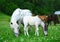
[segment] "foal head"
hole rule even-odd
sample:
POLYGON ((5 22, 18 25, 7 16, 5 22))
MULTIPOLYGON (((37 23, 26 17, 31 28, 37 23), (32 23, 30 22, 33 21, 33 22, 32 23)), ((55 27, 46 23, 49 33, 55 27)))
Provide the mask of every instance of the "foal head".
POLYGON ((45 24, 44 31, 45 36, 47 36, 48 28, 48 24, 45 24))

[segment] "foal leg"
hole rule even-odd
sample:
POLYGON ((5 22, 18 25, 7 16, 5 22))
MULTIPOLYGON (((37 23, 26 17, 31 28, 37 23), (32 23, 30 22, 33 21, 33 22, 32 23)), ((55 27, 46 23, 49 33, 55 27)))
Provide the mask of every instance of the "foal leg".
POLYGON ((28 26, 26 29, 27 31, 26 32, 29 37, 28 30, 28 26))
POLYGON ((27 29, 26 31, 26 26, 24 26, 24 34, 26 37, 26 33, 27 29))
POLYGON ((38 30, 38 25, 36 23, 35 27, 36 25, 35 35, 39 36, 39 31, 38 33, 39 28, 38 30))
POLYGON ((29 37, 28 31, 28 27, 27 29, 28 23, 29 22, 25 19, 27 18, 23 18, 24 28, 24 32, 25 36, 28 35, 29 37))
POLYGON ((24 26, 24 32, 25 36, 28 35, 29 36, 28 32, 28 28, 26 24, 24 26))

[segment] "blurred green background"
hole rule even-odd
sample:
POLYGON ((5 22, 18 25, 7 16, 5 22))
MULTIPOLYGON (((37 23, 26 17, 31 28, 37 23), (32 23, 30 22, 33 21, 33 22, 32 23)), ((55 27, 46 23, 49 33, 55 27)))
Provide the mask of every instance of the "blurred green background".
POLYGON ((0 0, 0 11, 1 11, 7 14, 7 15, 11 15, 12 13, 16 8, 27 9, 31 10, 33 14, 34 13, 35 15, 39 14, 42 15, 46 14, 46 15, 54 13, 54 11, 60 10, 60 0, 0 0))

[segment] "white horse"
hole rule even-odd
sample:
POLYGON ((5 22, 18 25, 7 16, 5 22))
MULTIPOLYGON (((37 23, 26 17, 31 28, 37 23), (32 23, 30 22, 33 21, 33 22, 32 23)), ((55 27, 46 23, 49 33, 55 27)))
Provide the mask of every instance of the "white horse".
POLYGON ((41 25, 43 27, 44 35, 47 35, 47 31, 48 27, 39 17, 40 16, 26 16, 23 18, 24 28, 24 34, 29 36, 28 31, 28 26, 27 28, 28 24, 30 25, 34 25, 36 27, 35 34, 35 35, 39 36, 39 34, 38 30, 39 30, 38 26, 41 25))
POLYGON ((32 16, 32 15, 31 11, 27 9, 23 9, 17 8, 13 13, 11 17, 10 25, 13 30, 15 34, 15 36, 17 36, 18 38, 19 32, 19 24, 22 23, 23 17, 26 16, 32 16))

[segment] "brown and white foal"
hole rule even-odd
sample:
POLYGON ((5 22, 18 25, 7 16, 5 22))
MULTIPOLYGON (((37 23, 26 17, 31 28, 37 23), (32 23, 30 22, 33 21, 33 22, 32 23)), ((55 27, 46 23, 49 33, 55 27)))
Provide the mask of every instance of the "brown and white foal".
POLYGON ((47 35, 48 27, 44 22, 45 21, 40 20, 42 19, 38 17, 40 16, 26 16, 23 18, 24 30, 24 34, 29 36, 28 29, 28 25, 32 25, 30 26, 34 25, 36 27, 35 34, 35 35, 39 36, 39 34, 38 30, 39 30, 38 26, 41 25, 43 29, 44 35, 47 35))

